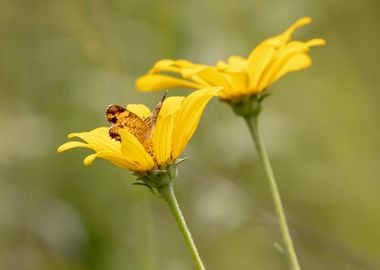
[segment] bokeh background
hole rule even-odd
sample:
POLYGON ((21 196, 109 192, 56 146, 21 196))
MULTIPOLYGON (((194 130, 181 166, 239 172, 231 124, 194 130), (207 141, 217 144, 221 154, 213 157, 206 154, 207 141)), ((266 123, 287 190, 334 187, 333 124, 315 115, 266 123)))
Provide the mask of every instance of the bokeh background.
MULTIPOLYGON (((295 37, 302 40, 318 37, 326 38, 328 45, 311 49, 314 63, 310 69, 288 75, 272 87, 273 95, 266 100, 261 123, 282 195, 295 243, 303 269, 315 270, 328 269, 362 270, 380 269, 380 127, 379 52, 380 2, 376 0, 349 1, 339 0, 304 1, 247 0, 227 1, 81 0, 0 0, 0 269, 11 270, 190 270, 194 267, 180 234, 165 204, 144 188, 131 185, 133 178, 125 171, 99 159, 90 167, 83 166, 82 160, 90 151, 80 149, 57 155, 56 147, 65 142, 67 133, 75 131, 87 131, 106 124, 104 112, 108 104, 145 103, 153 108, 163 93, 138 93, 134 86, 135 79, 147 71, 156 60, 164 58, 183 58, 210 64, 234 54, 246 56, 262 39, 279 33, 300 17, 311 16, 315 22, 298 30, 295 37)), ((180 203, 207 267, 214 270, 287 269, 286 257, 281 253, 281 241, 268 187, 244 123, 224 104, 215 99, 208 107, 197 132, 186 151, 190 159, 180 166, 180 175, 175 186, 180 203)), ((170 94, 188 94, 188 90, 174 90, 170 94)))

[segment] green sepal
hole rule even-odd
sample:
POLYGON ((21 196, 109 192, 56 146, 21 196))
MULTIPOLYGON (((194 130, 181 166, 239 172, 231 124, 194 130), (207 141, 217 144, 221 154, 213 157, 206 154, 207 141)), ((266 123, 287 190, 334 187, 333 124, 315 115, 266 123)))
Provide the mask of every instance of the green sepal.
POLYGON ((151 175, 154 176, 159 176, 165 174, 166 174, 166 170, 160 169, 155 169, 151 171, 151 175))
POLYGON ((237 115, 242 116, 246 118, 256 117, 261 113, 262 109, 262 101, 272 94, 265 90, 264 91, 254 94, 250 96, 243 96, 238 99, 234 100, 222 100, 229 104, 237 115))
POLYGON ((168 173, 169 178, 173 180, 173 179, 177 178, 178 174, 178 168, 177 170, 176 165, 175 163, 173 164, 169 164, 166 169, 167 175, 168 173))
POLYGON ((141 186, 147 187, 151 192, 155 194, 155 193, 152 187, 149 185, 145 183, 141 182, 136 182, 132 183, 132 185, 141 186))
POLYGON ((268 90, 268 92, 263 92, 258 98, 259 102, 261 102, 268 97, 272 95, 272 92, 271 94, 268 90))
POLYGON ((185 157, 181 158, 175 160, 175 165, 177 165, 183 162, 188 159, 188 157, 185 157))
POLYGON ((169 164, 165 167, 156 168, 150 171, 142 172, 132 172, 131 174, 137 177, 136 180, 137 182, 133 183, 133 185, 138 185, 148 187, 155 195, 159 194, 158 190, 163 186, 170 184, 178 175, 178 171, 176 167, 177 164, 185 160, 187 158, 183 158, 175 161, 169 164))

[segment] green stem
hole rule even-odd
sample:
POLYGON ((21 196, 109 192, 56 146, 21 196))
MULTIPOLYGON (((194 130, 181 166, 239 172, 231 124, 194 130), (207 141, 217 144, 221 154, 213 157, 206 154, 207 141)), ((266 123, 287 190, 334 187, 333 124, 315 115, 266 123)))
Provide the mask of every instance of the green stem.
POLYGON ((205 268, 198 252, 195 244, 193 240, 190 232, 186 224, 186 222, 181 211, 174 193, 173 187, 173 183, 171 182, 166 185, 160 187, 159 190, 163 198, 166 202, 172 213, 181 232, 183 236, 187 246, 191 253, 193 259, 196 265, 198 270, 205 270, 205 268))
POLYGON ((245 117, 245 119, 256 147, 259 158, 264 168, 267 179, 268 179, 275 208, 282 236, 288 257, 290 269, 295 270, 301 270, 298 260, 293 244, 291 236, 288 227, 285 214, 280 195, 270 162, 258 125, 258 117, 245 117))

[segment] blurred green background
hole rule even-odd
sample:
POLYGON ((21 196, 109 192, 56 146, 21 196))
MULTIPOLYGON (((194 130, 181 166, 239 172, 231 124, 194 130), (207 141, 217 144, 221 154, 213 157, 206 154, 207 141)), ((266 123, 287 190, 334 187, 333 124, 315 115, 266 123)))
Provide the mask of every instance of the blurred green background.
MULTIPOLYGON (((145 103, 153 108, 163 93, 138 93, 134 87, 134 80, 147 71, 156 60, 164 58, 185 58, 193 61, 212 64, 233 54, 245 56, 263 39, 281 32, 300 17, 311 16, 315 22, 298 30, 295 37, 302 40, 318 37, 325 38, 329 45, 312 49, 313 65, 310 69, 287 76, 272 87, 273 96, 266 100, 262 120, 262 127, 283 198, 291 229, 303 270, 342 269, 349 270, 380 269, 380 128, 379 53, 380 2, 376 0, 348 1, 340 0, 302 1, 247 0, 227 1, 79 0, 0 0, 0 180, 0 269, 13 270, 162 270, 190 270, 194 267, 180 234, 164 203, 143 188, 130 185, 134 179, 127 172, 99 159, 90 167, 83 167, 82 160, 90 151, 80 149, 59 155, 55 153, 57 146, 65 142, 67 133, 75 131, 87 131, 106 124, 104 112, 108 104, 145 103)), ((179 200, 207 268, 216 270, 287 269, 286 257, 275 247, 281 241, 268 187, 244 123, 224 104, 214 100, 208 107, 197 132, 185 152, 191 158, 180 167, 180 176, 175 186, 179 200)), ((175 90, 169 94, 186 94, 190 91, 175 90)))

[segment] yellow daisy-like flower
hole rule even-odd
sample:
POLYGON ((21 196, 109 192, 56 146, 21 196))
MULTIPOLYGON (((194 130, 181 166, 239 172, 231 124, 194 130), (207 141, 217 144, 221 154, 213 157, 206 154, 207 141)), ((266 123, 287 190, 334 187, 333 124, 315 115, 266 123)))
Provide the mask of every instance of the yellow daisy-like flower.
POLYGON ((238 101, 244 98, 260 93, 287 73, 307 68, 311 65, 312 61, 308 53, 310 47, 317 46, 326 44, 324 39, 314 39, 304 42, 291 40, 293 32, 298 28, 311 22, 311 18, 305 17, 297 21, 285 31, 281 34, 267 39, 260 43, 250 54, 247 58, 239 56, 232 56, 228 58, 227 62, 220 61, 214 66, 193 63, 185 60, 162 60, 157 62, 149 72, 148 74, 141 77, 136 82, 137 88, 143 91, 149 91, 177 87, 181 87, 198 89, 215 86, 221 86, 225 89, 220 93, 220 99, 228 101, 238 101), (173 77, 170 73, 178 74, 182 77, 173 77))
MULTIPOLYGON (((88 155, 84 160, 84 165, 90 165, 97 158, 102 158, 110 161, 114 164, 121 167, 126 168, 133 172, 142 173, 151 171, 155 169, 163 169, 168 165, 174 163, 180 155, 193 135, 197 127, 204 109, 211 98, 217 95, 222 88, 220 87, 214 87, 212 88, 202 89, 193 93, 186 97, 170 97, 164 100, 155 124, 147 135, 150 144, 143 144, 134 133, 125 128, 119 129, 121 141, 117 141, 110 138, 108 127, 99 127, 89 132, 73 133, 69 134, 68 138, 78 137, 84 141, 70 141, 60 146, 57 150, 59 153, 73 148, 82 147, 92 149, 95 153, 88 155)), ((151 113, 149 109, 144 105, 140 104, 127 105, 127 110, 133 113, 142 119, 146 119, 151 113)))

